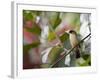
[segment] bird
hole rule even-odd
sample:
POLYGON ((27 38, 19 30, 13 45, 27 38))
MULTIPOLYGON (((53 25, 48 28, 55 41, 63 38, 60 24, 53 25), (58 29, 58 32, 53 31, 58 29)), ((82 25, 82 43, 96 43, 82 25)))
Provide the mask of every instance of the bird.
POLYGON ((74 48, 74 53, 75 51, 76 58, 80 58, 80 49, 79 51, 80 45, 78 45, 79 42, 78 37, 76 31, 72 30, 67 30, 69 31, 64 31, 67 32, 69 35, 69 40, 72 48, 74 48))

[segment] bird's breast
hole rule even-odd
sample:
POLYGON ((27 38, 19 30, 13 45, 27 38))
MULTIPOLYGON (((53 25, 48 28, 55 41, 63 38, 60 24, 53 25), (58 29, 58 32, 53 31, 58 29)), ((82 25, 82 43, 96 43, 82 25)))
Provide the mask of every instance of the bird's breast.
POLYGON ((72 34, 70 34, 70 41, 72 48, 76 46, 78 44, 78 40, 76 35, 72 34))

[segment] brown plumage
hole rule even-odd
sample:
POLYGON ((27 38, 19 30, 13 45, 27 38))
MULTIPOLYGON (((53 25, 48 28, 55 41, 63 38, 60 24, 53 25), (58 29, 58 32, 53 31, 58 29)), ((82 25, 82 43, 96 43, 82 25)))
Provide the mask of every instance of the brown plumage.
MULTIPOLYGON (((77 33, 73 30, 71 30, 67 33, 69 33, 70 45, 71 43, 72 48, 76 46, 78 43, 77 33)), ((78 46, 74 49, 76 56, 76 58, 79 58, 80 57, 80 53, 79 46, 78 46)))

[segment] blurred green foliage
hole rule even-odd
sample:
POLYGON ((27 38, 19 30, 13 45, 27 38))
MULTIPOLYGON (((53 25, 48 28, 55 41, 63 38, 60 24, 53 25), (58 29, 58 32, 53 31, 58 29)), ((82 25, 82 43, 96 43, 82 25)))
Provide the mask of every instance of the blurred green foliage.
MULTIPOLYGON (((40 39, 42 30, 40 24, 41 24, 39 20, 37 24, 36 22, 36 18, 38 17, 43 18, 45 18, 46 15, 49 24, 48 25, 49 29, 47 42, 52 42, 54 40, 59 38, 59 39, 61 42, 63 47, 67 49, 71 49, 69 38, 69 35, 66 33, 64 31, 62 35, 57 35, 55 31, 55 30, 62 22, 66 22, 66 26, 67 25, 71 26, 79 35, 80 27, 80 13, 76 13, 68 12, 69 13, 65 12, 67 13, 63 12, 65 13, 61 12, 54 12, 40 11, 24 10, 23 11, 23 22, 24 26, 27 21, 32 21, 32 24, 31 29, 28 25, 23 27, 24 29, 25 27, 26 31, 32 33, 30 34, 35 34, 35 36, 36 36, 40 39)), ((48 64, 44 64, 46 63, 41 64, 41 68, 46 68, 53 64, 56 61, 61 57, 61 55, 64 51, 64 49, 60 46, 55 44, 55 45, 50 51, 47 57, 48 64)), ((82 55, 81 60, 76 60, 76 62, 78 65, 79 66, 90 66, 91 64, 91 57, 90 57, 91 55, 89 54, 87 55, 82 55), (80 62, 81 61, 83 62, 80 62)), ((23 45, 23 53, 27 53, 28 54, 30 49, 34 48, 38 47, 37 48, 41 45, 42 45, 41 41, 39 40, 35 41, 34 40, 33 38, 33 42, 30 44, 23 45)), ((60 62, 55 65, 55 67, 67 67, 67 65, 65 65, 65 58, 63 58, 60 62)), ((26 36, 28 35, 23 34, 26 36)), ((84 45, 84 44, 85 43, 81 44, 84 45)), ((43 25, 42 27, 44 27, 43 25)), ((41 53, 40 54, 41 56, 41 53)))
POLYGON ((60 46, 56 46, 52 48, 48 56, 48 60, 49 64, 51 64, 55 62, 60 56, 60 54, 64 51, 63 48, 60 47, 60 46))
POLYGON ((56 34, 54 32, 50 31, 48 37, 48 41, 52 41, 53 40, 56 38, 56 34))
POLYGON ((23 46, 23 51, 24 55, 26 52, 27 54, 30 49, 38 47, 40 44, 40 42, 33 42, 35 43, 28 44, 23 46))
POLYGON ((26 27, 25 29, 29 32, 33 33, 34 34, 40 35, 41 34, 41 30, 39 26, 38 28, 38 25, 36 25, 31 28, 26 27))

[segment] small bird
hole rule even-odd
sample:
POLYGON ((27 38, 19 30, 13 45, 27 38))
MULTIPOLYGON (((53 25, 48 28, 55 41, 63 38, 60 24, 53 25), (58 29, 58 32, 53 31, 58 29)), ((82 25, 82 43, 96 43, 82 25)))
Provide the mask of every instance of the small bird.
POLYGON ((70 43, 72 48, 74 48, 75 54, 76 54, 76 58, 80 58, 80 50, 79 50, 80 46, 76 46, 79 43, 79 40, 78 40, 77 33, 74 30, 64 31, 67 32, 69 34, 70 43), (76 46, 76 47, 75 46, 76 46), (75 47, 75 48, 74 47, 75 47))

